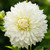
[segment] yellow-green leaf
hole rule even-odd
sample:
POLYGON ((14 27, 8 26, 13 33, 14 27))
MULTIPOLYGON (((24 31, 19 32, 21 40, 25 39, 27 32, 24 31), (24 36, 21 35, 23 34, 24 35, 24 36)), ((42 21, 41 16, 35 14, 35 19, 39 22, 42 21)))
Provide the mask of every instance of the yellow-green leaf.
POLYGON ((12 46, 4 46, 11 49, 12 49, 12 46))

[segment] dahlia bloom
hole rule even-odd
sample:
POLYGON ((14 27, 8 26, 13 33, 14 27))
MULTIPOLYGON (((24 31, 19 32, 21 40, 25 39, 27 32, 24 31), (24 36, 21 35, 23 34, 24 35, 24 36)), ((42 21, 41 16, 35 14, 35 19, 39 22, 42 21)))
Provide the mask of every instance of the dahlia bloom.
POLYGON ((46 32, 47 34, 47 24, 46 15, 43 14, 43 10, 39 10, 39 6, 35 4, 33 4, 30 2, 26 3, 26 1, 22 2, 24 3, 19 3, 17 4, 13 7, 11 7, 11 11, 7 12, 5 17, 4 18, 4 22, 5 32, 6 30, 5 36, 8 36, 10 39, 10 41, 13 46, 18 46, 19 48, 22 47, 23 48, 24 47, 28 48, 28 45, 32 46, 30 45, 33 45, 31 44, 36 45, 36 42, 41 42, 45 35, 46 32))

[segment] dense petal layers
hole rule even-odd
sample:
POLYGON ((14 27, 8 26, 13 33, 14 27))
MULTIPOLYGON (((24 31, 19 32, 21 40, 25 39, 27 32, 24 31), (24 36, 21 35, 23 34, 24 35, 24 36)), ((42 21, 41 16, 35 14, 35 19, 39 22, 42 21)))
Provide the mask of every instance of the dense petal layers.
POLYGON ((6 31, 5 36, 8 36, 10 39, 11 44, 14 46, 18 46, 19 48, 22 47, 23 48, 24 47, 28 48, 28 45, 32 45, 32 44, 36 45, 36 42, 41 42, 41 41, 44 37, 45 33, 47 33, 47 24, 46 15, 43 14, 43 10, 39 10, 39 9, 38 5, 34 4, 33 4, 30 2, 26 3, 25 0, 23 3, 19 3, 17 4, 13 7, 11 7, 11 11, 7 12, 5 17, 4 18, 4 26, 6 31))

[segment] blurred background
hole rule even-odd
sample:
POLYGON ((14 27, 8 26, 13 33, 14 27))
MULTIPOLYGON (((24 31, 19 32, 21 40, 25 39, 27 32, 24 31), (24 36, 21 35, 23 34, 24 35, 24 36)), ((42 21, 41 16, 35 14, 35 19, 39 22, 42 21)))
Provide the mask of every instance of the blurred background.
MULTIPOLYGON (((48 15, 47 16, 47 18, 46 18, 48 21, 48 32, 45 36, 45 37, 42 42, 38 43, 37 44, 37 45, 32 47, 32 50, 50 50, 50 0, 28 0, 31 1, 33 3, 35 3, 39 5, 39 8, 44 10, 44 14, 48 15)), ((9 38, 4 36, 4 33, 6 33, 2 31, 3 29, 2 25, 3 27, 2 22, 2 20, 0 20, 0 50, 11 50, 5 47, 6 46, 11 46, 11 43, 9 42, 9 38)), ((26 1, 24 0, 0 0, 0 11, 4 10, 6 12, 10 10, 10 7, 15 5, 16 3, 26 1)), ((25 48, 21 49, 24 50, 25 50, 25 48)))

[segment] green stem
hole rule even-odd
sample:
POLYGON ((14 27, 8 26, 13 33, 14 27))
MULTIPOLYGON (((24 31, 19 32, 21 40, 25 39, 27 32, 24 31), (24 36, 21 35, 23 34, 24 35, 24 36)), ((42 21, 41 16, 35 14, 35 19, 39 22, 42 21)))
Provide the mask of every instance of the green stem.
POLYGON ((29 49, 30 48, 26 49, 29 50, 29 49))
POLYGON ((32 50, 32 47, 30 45, 30 50, 32 50))
POLYGON ((28 2, 28 0, 25 1, 28 2))
POLYGON ((27 50, 29 50, 29 45, 28 48, 27 50))

